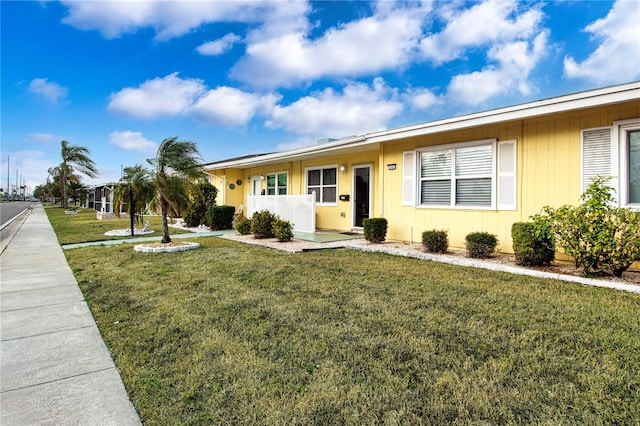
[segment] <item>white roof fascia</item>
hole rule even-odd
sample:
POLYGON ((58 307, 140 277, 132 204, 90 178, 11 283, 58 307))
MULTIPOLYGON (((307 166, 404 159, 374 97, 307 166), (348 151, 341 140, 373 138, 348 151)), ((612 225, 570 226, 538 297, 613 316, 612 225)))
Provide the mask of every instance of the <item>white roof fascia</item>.
POLYGON ((330 142, 313 145, 289 151, 285 151, 237 160, 220 162, 204 166, 205 170, 258 166, 312 157, 318 154, 375 144, 392 140, 457 130, 473 127, 529 118, 556 113, 636 100, 640 100, 640 81, 630 83, 571 94, 493 110, 476 113, 410 126, 370 133, 360 136, 349 137, 330 142))
POLYGON ((231 161, 226 161, 210 164, 204 166, 204 170, 256 166, 278 162, 287 161, 293 159, 297 159, 306 155, 311 155, 323 152, 329 152, 343 148, 346 144, 349 147, 356 147, 366 143, 364 136, 355 136, 324 143, 312 145, 288 151, 284 151, 231 161))
POLYGON ((508 121, 517 120, 561 112, 575 110, 640 99, 640 81, 633 83, 567 95, 504 108, 477 113, 406 127, 373 133, 365 135, 369 142, 384 142, 390 140, 437 133, 474 127, 508 121))

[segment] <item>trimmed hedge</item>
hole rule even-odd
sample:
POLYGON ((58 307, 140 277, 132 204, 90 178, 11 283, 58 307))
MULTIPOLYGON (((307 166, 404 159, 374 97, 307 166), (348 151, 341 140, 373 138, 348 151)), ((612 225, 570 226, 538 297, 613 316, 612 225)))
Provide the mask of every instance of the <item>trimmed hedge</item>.
POLYGON ((422 244, 425 251, 433 253, 446 253, 448 249, 448 236, 447 231, 443 230, 429 230, 422 233, 422 244))
POLYGON ((511 233, 516 264, 527 266, 539 266, 548 264, 554 260, 555 256, 554 238, 550 231, 541 230, 536 228, 536 224, 531 222, 517 222, 512 225, 511 233))
POLYGON ((221 206, 217 206, 213 205, 215 206, 210 206, 207 212, 207 216, 209 227, 213 230, 232 229, 233 218, 235 211, 235 207, 226 205, 221 206))
POLYGON ((494 254, 498 241, 497 236, 486 232, 474 232, 469 234, 465 237, 467 253, 470 258, 486 258, 490 257, 494 254))
POLYGON ((386 236, 388 223, 387 219, 383 218, 363 218, 364 235, 365 239, 373 243, 379 243, 385 240, 386 236))

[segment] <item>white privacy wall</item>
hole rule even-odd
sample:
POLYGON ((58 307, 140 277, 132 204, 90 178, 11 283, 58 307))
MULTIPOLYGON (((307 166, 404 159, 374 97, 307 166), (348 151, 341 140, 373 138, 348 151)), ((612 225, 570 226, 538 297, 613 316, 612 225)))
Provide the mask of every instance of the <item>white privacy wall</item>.
POLYGON ((303 232, 307 232, 311 233, 315 232, 315 197, 312 193, 308 195, 248 195, 247 208, 246 216, 250 219, 254 212, 263 210, 267 210, 279 216, 281 219, 289 221, 293 225, 293 230, 303 232))

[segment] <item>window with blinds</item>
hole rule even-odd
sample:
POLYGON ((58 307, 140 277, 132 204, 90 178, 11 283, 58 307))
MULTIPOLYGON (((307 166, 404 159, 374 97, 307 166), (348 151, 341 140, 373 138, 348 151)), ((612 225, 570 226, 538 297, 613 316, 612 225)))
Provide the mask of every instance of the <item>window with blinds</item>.
POLYGON ((425 206, 493 207, 495 160, 494 156, 495 142, 487 144, 455 147, 437 150, 427 150, 420 152, 420 181, 419 204, 425 206))
POLYGON ((582 192, 584 192, 596 176, 611 176, 612 172, 611 141, 611 127, 604 128, 588 129, 582 131, 582 145, 581 149, 582 163, 582 192))

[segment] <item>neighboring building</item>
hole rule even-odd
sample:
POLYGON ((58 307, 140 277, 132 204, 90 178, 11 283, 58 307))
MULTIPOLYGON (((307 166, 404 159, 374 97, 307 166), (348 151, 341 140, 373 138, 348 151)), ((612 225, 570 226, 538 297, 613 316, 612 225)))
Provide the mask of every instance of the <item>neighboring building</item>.
MULTIPOLYGON (((612 175, 619 206, 640 208, 640 82, 633 82, 494 110, 336 140, 327 140, 312 146, 289 151, 227 160, 204 165, 212 183, 219 189, 219 204, 250 206, 255 204, 257 194, 265 193, 265 199, 315 193, 315 207, 312 211, 314 226, 318 229, 349 231, 361 229, 364 217, 386 217, 389 223, 387 240, 420 241, 422 232, 431 229, 448 229, 451 247, 464 247, 464 238, 471 231, 485 231, 498 235, 502 252, 511 252, 511 225, 518 221, 526 221, 546 205, 555 207, 565 204, 577 204, 582 191, 595 175, 612 175)), ((250 207, 244 214, 251 215, 250 207)))
POLYGON ((82 207, 92 209, 99 213, 101 218, 108 218, 115 217, 114 213, 113 198, 113 191, 117 184, 115 183, 106 183, 87 187, 87 191, 86 198, 81 203, 82 207))

